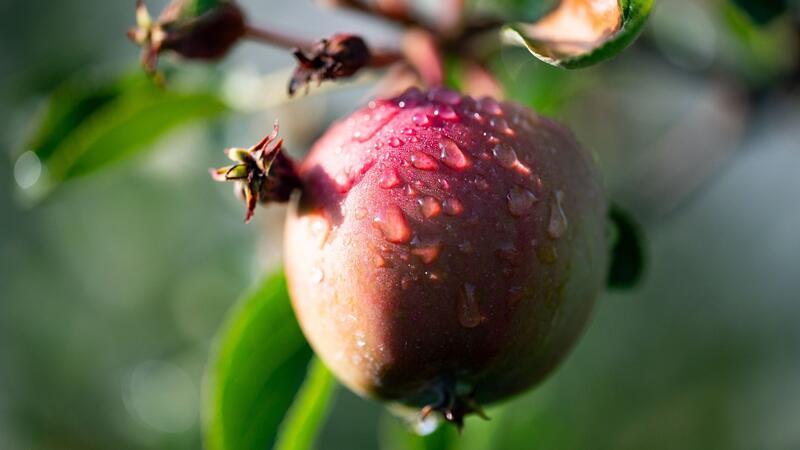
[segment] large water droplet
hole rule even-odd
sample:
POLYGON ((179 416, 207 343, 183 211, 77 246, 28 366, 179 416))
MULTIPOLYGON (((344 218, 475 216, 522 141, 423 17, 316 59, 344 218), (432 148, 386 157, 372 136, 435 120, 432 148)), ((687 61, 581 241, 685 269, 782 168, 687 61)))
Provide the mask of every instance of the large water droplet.
POLYGON ((402 182, 401 178, 400 178, 396 169, 394 168, 387 168, 383 173, 379 181, 379 186, 385 189, 393 188, 399 186, 402 182))
POLYGON ((418 247, 411 250, 411 253, 418 257, 426 264, 430 264, 438 258, 441 248, 439 244, 435 244, 426 246, 418 247))
POLYGON ((439 144, 440 152, 440 158, 445 165, 454 169, 464 169, 469 165, 469 161, 459 146, 452 140, 444 136, 439 144))
POLYGON ((459 116, 451 106, 447 105, 443 105, 438 107, 434 111, 434 115, 446 121, 456 122, 460 120, 459 116))
POLYGON ((430 100, 442 103, 449 105, 456 105, 461 102, 462 96, 458 93, 452 90, 444 88, 438 87, 431 90, 428 96, 430 100))
POLYGON ((14 166, 14 176, 17 183, 22 189, 30 189, 39 179, 42 172, 42 165, 38 156, 34 153, 30 151, 27 151, 18 158, 14 166))
POLYGON ((381 231, 387 241, 394 243, 405 243, 409 241, 411 237, 411 230, 403 211, 396 205, 391 205, 373 219, 373 225, 381 231))
POLYGON ((445 214, 452 216, 459 215, 464 211, 464 207, 462 202, 456 198, 449 198, 444 201, 443 208, 445 214))
POLYGON ((553 239, 560 239, 566 232, 568 225, 567 219, 562 207, 563 191, 555 191, 553 200, 550 205, 550 216, 547 231, 549 236, 553 239))
POLYGON ((508 199, 508 210, 512 216, 516 216, 518 217, 526 215, 538 198, 532 192, 520 186, 514 186, 508 193, 507 197, 508 199))
POLYGON ((381 268, 385 267, 386 263, 385 258, 381 255, 376 253, 373 257, 373 261, 376 267, 381 268))
POLYGON ((397 148, 401 146, 403 142, 402 140, 395 136, 396 137, 392 137, 389 141, 389 145, 394 148, 397 148))
POLYGON ((412 122, 416 125, 422 127, 426 127, 430 126, 431 122, 430 118, 427 114, 420 112, 416 112, 412 117, 412 122))
POLYGON ((506 120, 502 118, 496 117, 491 119, 489 123, 491 127, 500 132, 506 135, 511 136, 515 135, 514 129, 510 128, 506 120))
POLYGON ((438 164, 434 158, 427 154, 422 152, 414 152, 410 157, 412 165, 417 168, 421 170, 434 170, 438 168, 438 164))
POLYGON ((329 234, 330 228, 330 224, 326 219, 322 218, 313 219, 310 223, 310 230, 312 235, 315 239, 318 247, 322 247, 326 240, 329 234))
POLYGON ((442 209, 440 202, 436 198, 429 196, 427 196, 419 200, 423 216, 428 219, 438 216, 441 213, 442 209))
POLYGON ((369 112, 361 112, 353 123, 355 128, 353 131, 353 138, 359 142, 363 142, 369 140, 393 118, 400 110, 394 105, 382 102, 369 112))
POLYGON ((492 98, 488 97, 484 97, 478 100, 480 109, 484 112, 491 115, 502 115, 503 111, 500 105, 497 101, 492 98))
POLYGON ((462 287, 457 303, 457 313, 459 322, 463 327, 470 328, 478 326, 482 320, 480 308, 475 293, 475 287, 469 283, 465 283, 462 287))
POLYGON ((518 162, 518 158, 516 153, 514 149, 510 146, 506 144, 499 143, 492 148, 492 154, 500 166, 507 168, 511 168, 518 162))
POLYGON ((310 274, 310 278, 312 282, 317 284, 322 282, 324 278, 324 272, 318 267, 315 266, 311 268, 310 274))
POLYGON ((339 193, 347 193, 351 189, 352 185, 352 180, 349 174, 345 171, 341 171, 335 175, 334 180, 335 185, 336 189, 339 193))

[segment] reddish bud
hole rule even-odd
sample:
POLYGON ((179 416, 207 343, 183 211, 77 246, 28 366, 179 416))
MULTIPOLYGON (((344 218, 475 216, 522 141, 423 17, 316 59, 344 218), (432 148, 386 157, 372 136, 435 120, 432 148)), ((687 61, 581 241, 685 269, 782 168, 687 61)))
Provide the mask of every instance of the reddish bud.
POLYGON ((289 85, 289 95, 293 95, 299 87, 306 86, 313 81, 320 83, 325 80, 332 80, 349 77, 369 63, 371 55, 369 49, 363 39, 358 36, 345 34, 337 34, 331 38, 318 41, 308 53, 299 49, 295 50, 294 55, 298 61, 298 65, 294 72, 289 85))

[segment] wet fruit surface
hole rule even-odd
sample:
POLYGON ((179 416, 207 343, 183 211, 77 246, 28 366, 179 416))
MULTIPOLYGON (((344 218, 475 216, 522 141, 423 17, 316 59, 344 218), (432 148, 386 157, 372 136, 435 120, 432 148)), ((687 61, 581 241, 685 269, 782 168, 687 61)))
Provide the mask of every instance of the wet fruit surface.
POLYGON ((345 384, 357 392, 421 407, 437 400, 437 388, 445 384, 457 395, 469 396, 479 403, 488 404, 525 390, 546 376, 568 351, 583 328, 605 279, 607 261, 605 237, 606 202, 592 160, 564 127, 517 105, 486 98, 477 100, 443 89, 424 94, 412 89, 396 99, 377 100, 333 126, 315 145, 299 170, 306 189, 293 205, 286 226, 285 264, 295 309, 303 330, 316 351, 345 384))

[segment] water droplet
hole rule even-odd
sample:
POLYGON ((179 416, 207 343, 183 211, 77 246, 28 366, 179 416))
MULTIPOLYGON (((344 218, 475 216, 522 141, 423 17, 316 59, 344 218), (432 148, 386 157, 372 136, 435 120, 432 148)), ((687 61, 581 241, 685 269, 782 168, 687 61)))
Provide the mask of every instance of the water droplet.
POLYGON ((550 265, 555 263, 558 259, 558 255, 555 246, 551 245, 545 245, 537 248, 537 257, 542 263, 550 265))
POLYGON ((478 100, 480 109, 484 112, 491 115, 502 115, 503 111, 500 105, 497 101, 492 98, 488 97, 484 97, 478 100))
POLYGON ((435 88, 430 91, 428 96, 430 100, 450 105, 456 105, 460 103, 463 97, 458 93, 452 90, 444 88, 438 87, 440 88, 435 88))
POLYGON ((376 267, 380 268, 385 267, 386 263, 385 259, 382 255, 376 254, 375 254, 373 258, 373 261, 376 267))
POLYGON ((415 136, 411 136, 409 140, 411 141, 409 142, 415 143, 419 142, 419 139, 415 136))
POLYGON ((441 248, 439 244, 435 244, 433 245, 425 246, 412 249, 411 253, 418 257, 426 264, 430 264, 438 258, 441 248))
POLYGON ((555 191, 553 200, 550 205, 550 216, 547 231, 549 236, 553 239, 560 239, 566 232, 568 224, 566 216, 563 210, 561 202, 563 198, 563 191, 555 191))
POLYGON ((352 185, 352 179, 345 171, 341 171, 335 175, 334 180, 336 187, 337 191, 341 193, 347 193, 351 189, 352 185))
POLYGON ((498 117, 491 118, 489 123, 491 127, 500 132, 506 135, 511 136, 515 135, 514 129, 510 128, 506 120, 498 117))
POLYGON ((461 214, 464 210, 463 203, 459 200, 455 198, 449 198, 444 201, 443 208, 444 212, 448 215, 453 216, 461 214))
POLYGON ((518 158, 516 153, 514 149, 509 145, 500 143, 496 145, 492 148, 492 154, 500 166, 507 168, 511 168, 518 162, 518 158))
POLYGON ((428 219, 438 216, 441 212, 442 208, 440 203, 435 197, 427 196, 419 200, 422 212, 424 217, 428 219))
POLYGON ((469 161, 459 146, 452 140, 444 136, 439 144, 440 152, 440 158, 445 165, 454 169, 464 169, 469 165, 469 161))
POLYGON ((476 298, 475 287, 469 283, 465 283, 461 289, 457 304, 458 319, 461 325, 466 328, 473 328, 479 325, 482 320, 481 314, 478 302, 476 298))
POLYGON ((423 170, 434 170, 438 168, 438 164, 434 158, 427 154, 422 152, 414 152, 410 157, 412 165, 418 169, 423 170))
POLYGON ((362 219, 366 216, 367 212, 368 211, 364 208, 360 207, 356 209, 354 215, 356 219, 362 219))
POLYGON ((387 241, 394 243, 405 243, 409 241, 411 237, 411 231, 406 218, 402 210, 396 205, 391 205, 373 219, 373 225, 381 231, 387 241))
POLYGON ((389 141, 389 145, 394 148, 397 148, 401 146, 403 142, 402 140, 395 136, 396 137, 392 137, 389 141))
POLYGON ((317 284, 321 282, 324 278, 324 272, 318 267, 312 267, 310 273, 310 278, 312 282, 317 284))
POLYGON ((509 306, 514 307, 523 299, 524 295, 524 291, 522 287, 518 286, 512 286, 509 290, 509 295, 508 300, 509 306))
POLYGON ((518 217, 527 214, 530 209, 537 199, 532 192, 519 186, 515 186, 507 193, 508 207, 511 214, 518 217))
POLYGON ((442 178, 438 178, 437 180, 440 186, 443 190, 450 190, 450 184, 446 179, 442 178))
POLYGON ((428 127, 431 123, 430 117, 426 114, 421 112, 416 112, 412 117, 412 121, 415 125, 423 127, 428 127))
POLYGON ((481 176, 477 176, 474 180, 474 182, 477 188, 478 189, 482 191, 488 191, 490 190, 490 186, 487 180, 481 176))
POLYGON ((388 189, 396 187, 400 185, 402 181, 396 169, 394 168, 389 168, 384 171, 379 181, 379 185, 381 188, 388 189))
POLYGON ((413 285, 416 280, 416 278, 410 275, 406 275, 402 277, 401 282, 401 287, 404 291, 405 290, 409 289, 413 285))
POLYGON ((368 113, 364 111, 357 113, 354 117, 354 122, 347 121, 347 123, 357 128, 353 132, 353 138, 360 142, 364 142, 370 139, 392 119, 399 111, 396 106, 385 102, 382 102, 373 109, 368 113))
POLYGON ((485 123, 485 118, 479 113, 481 112, 473 112, 471 116, 473 119, 481 124, 485 123))
POLYGON ((426 272, 427 275, 430 281, 436 281, 440 280, 440 276, 437 273, 433 272, 426 272))
POLYGON ((405 127, 401 132, 402 134, 407 135, 415 135, 416 133, 416 131, 412 128, 405 127))
POLYGON ((434 110, 434 115, 444 120, 449 121, 456 122, 460 120, 459 116, 451 106, 447 105, 443 105, 438 107, 434 110))
POLYGON ((509 263, 514 266, 520 265, 521 261, 521 254, 513 244, 508 243, 503 245, 496 250, 496 254, 498 258, 509 263))
POLYGON ((317 246, 321 248, 327 239, 330 229, 330 225, 328 221, 323 218, 313 219, 310 223, 310 228, 311 234, 315 237, 317 246))

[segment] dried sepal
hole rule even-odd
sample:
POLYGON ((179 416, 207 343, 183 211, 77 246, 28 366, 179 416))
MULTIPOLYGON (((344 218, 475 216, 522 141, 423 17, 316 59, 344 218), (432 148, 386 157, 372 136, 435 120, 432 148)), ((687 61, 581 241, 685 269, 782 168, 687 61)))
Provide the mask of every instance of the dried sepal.
POLYGON ((333 80, 352 76, 360 69, 370 62, 371 54, 369 48, 361 37, 347 34, 338 34, 328 39, 323 39, 315 43, 313 47, 307 52, 300 49, 294 50, 294 55, 297 61, 297 65, 289 84, 288 91, 290 96, 303 86, 307 87, 312 82, 320 83, 326 80, 333 80))
POLYGON ((276 121, 272 133, 250 148, 230 148, 225 150, 226 156, 237 164, 209 170, 213 180, 223 182, 230 181, 236 183, 237 192, 241 193, 246 205, 245 223, 250 221, 258 203, 266 204, 275 202, 280 203, 287 202, 294 190, 302 186, 293 163, 282 151, 283 140, 278 138, 278 124, 276 121))

